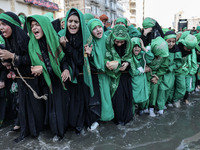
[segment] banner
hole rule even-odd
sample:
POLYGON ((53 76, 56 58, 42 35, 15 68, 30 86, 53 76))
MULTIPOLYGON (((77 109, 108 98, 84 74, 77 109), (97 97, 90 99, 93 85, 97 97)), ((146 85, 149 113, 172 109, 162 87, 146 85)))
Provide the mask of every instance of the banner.
POLYGON ((47 8, 52 10, 57 11, 59 10, 59 8, 57 4, 49 1, 41 0, 24 0, 24 2, 33 4, 39 6, 47 8))

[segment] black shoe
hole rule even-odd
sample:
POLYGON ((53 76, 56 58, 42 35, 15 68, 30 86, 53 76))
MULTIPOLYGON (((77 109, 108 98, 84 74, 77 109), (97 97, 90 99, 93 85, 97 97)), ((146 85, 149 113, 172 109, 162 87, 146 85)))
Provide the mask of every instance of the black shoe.
POLYGON ((18 143, 24 139, 26 137, 22 136, 20 136, 15 139, 13 140, 17 143, 18 143))

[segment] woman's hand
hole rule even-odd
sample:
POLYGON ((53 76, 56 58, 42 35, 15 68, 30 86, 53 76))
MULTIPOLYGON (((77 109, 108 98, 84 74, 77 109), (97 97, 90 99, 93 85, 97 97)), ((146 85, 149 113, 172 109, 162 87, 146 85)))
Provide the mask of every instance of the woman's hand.
POLYGON ((68 42, 68 39, 64 36, 63 35, 60 39, 60 44, 64 47, 66 48, 66 42, 68 42))
POLYGON ((120 71, 125 71, 129 64, 128 62, 124 62, 124 64, 123 62, 120 68, 120 71))
POLYGON ((0 82, 0 89, 4 88, 5 86, 5 82, 1 81, 0 82))
POLYGON ((89 47, 87 43, 84 47, 85 53, 86 54, 90 57, 92 50, 93 45, 90 46, 89 47))
POLYGON ((4 49, 0 49, 0 59, 5 60, 10 59, 14 60, 14 55, 16 54, 9 52, 9 51, 4 49))
POLYGON ((34 67, 36 66, 31 66, 31 70, 33 75, 36 76, 40 76, 43 72, 43 70, 42 69, 34 70, 34 67))
POLYGON ((12 68, 11 63, 6 62, 2 62, 2 65, 6 67, 8 70, 12 68))
POLYGON ((109 70, 113 70, 113 65, 112 67, 109 61, 107 61, 106 66, 109 70))
POLYGON ((149 66, 145 66, 145 71, 143 72, 147 73, 145 72, 150 72, 150 67, 149 66))
POLYGON ((61 77, 63 82, 67 81, 69 79, 70 82, 71 80, 71 78, 70 73, 68 69, 66 69, 62 72, 61 77))
POLYGON ((152 83, 157 84, 158 80, 156 77, 153 77, 151 80, 152 83))

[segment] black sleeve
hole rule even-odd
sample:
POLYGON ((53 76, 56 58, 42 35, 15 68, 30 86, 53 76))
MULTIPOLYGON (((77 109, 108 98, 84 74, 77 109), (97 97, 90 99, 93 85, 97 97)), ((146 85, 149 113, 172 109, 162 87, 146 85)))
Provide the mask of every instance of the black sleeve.
POLYGON ((8 73, 6 68, 0 63, 0 81, 4 81, 7 79, 6 75, 7 77, 7 73, 8 73))
POLYGON ((60 63, 60 64, 61 71, 65 71, 63 70, 68 69, 69 71, 69 69, 66 57, 64 56, 60 63))

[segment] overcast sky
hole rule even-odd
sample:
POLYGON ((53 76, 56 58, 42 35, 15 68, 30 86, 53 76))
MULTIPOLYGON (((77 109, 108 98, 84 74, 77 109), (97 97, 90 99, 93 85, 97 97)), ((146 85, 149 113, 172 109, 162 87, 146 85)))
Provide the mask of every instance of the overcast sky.
POLYGON ((145 17, 151 17, 157 20, 158 23, 163 27, 168 27, 172 26, 172 22, 174 21, 174 15, 179 12, 182 11, 184 12, 182 16, 187 19, 188 18, 196 17, 200 18, 200 0, 145 0, 145 17))

